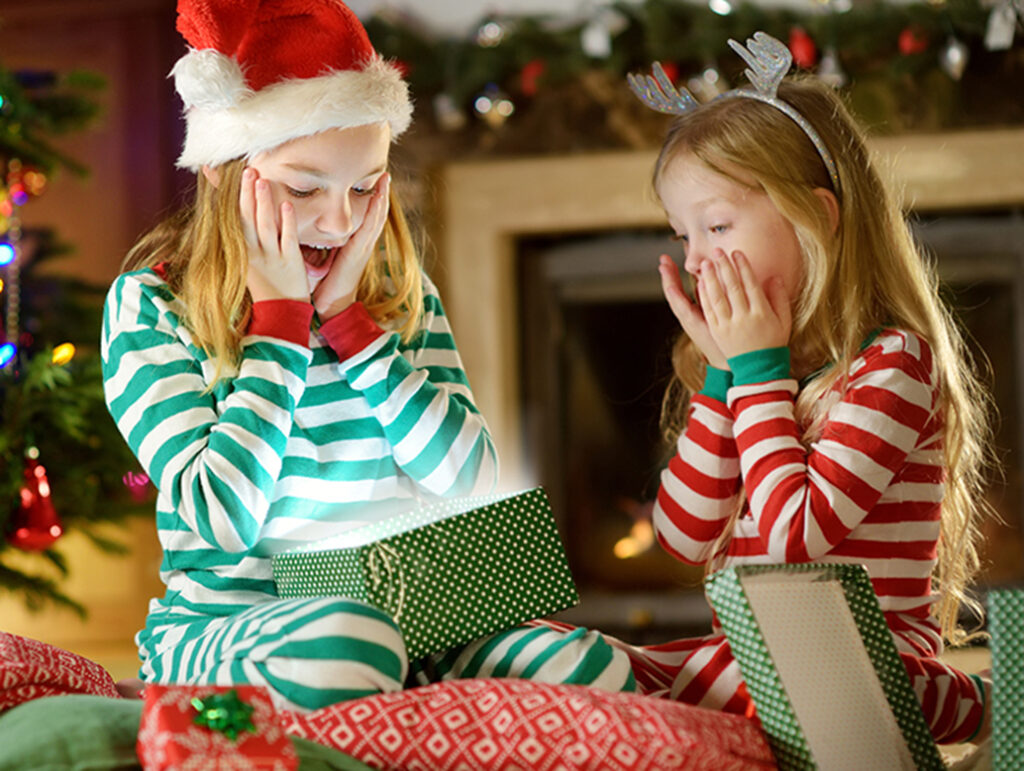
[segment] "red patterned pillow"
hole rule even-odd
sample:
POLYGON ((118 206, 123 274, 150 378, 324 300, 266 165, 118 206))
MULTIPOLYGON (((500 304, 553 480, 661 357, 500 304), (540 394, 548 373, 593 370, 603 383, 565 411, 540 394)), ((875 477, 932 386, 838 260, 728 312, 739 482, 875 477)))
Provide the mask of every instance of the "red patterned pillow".
POLYGON ((284 713, 286 731, 340 750, 376 768, 400 771, 488 770, 492 769, 648 771, 667 769, 703 769, 718 771, 776 768, 773 757, 761 731, 746 718, 636 694, 612 693, 582 686, 554 685, 515 679, 462 679, 342 703, 307 714, 284 713))
POLYGON ((61 694, 82 693, 120 698, 110 673, 98 664, 78 655, 39 641, 7 633, 0 632, 0 712, 36 698, 61 694))

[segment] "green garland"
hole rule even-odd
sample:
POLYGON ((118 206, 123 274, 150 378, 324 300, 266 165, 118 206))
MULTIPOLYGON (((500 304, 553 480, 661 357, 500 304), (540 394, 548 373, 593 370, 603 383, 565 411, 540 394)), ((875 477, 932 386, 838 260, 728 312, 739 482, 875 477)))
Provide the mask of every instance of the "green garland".
MULTIPOLYGON (((17 272, 20 288, 14 296, 9 285, 1 295, 5 309, 20 301, 17 357, 0 370, 0 594, 15 594, 33 611, 52 603, 86 614, 81 605, 60 589, 69 569, 58 540, 52 548, 37 552, 20 552, 8 541, 20 508, 27 452, 36 447, 39 463, 45 467, 53 504, 65 532, 79 531, 104 552, 124 553, 127 547, 103 533, 102 523, 122 523, 126 517, 147 509, 133 500, 121 477, 138 466, 105 408, 98 345, 104 288, 51 272, 44 273, 40 267, 68 252, 50 229, 20 232, 17 272), (71 342, 79 352, 68 363, 54 363, 53 346, 71 342)), ((84 127, 99 111, 93 95, 103 82, 93 74, 75 73, 64 78, 48 72, 7 70, 0 65, 0 183, 4 182, 12 168, 32 169, 49 175, 60 169, 84 175, 86 168, 54 147, 50 138, 84 127)), ((11 205, 13 194, 1 184, 4 199, 11 205)), ((0 278, 11 279, 11 268, 0 268, 0 278)))
MULTIPOLYGON (((587 18, 569 24, 542 16, 494 18, 505 34, 498 45, 484 46, 475 39, 437 40, 407 17, 377 16, 366 24, 372 41, 383 55, 404 64, 417 107, 417 126, 426 119, 434 131, 443 132, 445 126, 432 105, 439 94, 469 118, 459 141, 452 141, 448 149, 456 155, 475 152, 561 152, 574 147, 552 146, 546 125, 564 123, 567 133, 585 134, 600 117, 594 103, 594 91, 625 90, 624 79, 627 72, 646 71, 653 60, 674 64, 682 81, 713 65, 733 86, 742 82, 743 63, 727 46, 728 39, 744 40, 759 29, 787 42, 794 28, 803 28, 816 45, 818 56, 831 47, 847 80, 845 90, 854 110, 874 131, 887 132, 940 130, 970 126, 1024 124, 1024 101, 1014 97, 1024 76, 1024 47, 1018 45, 1006 51, 987 51, 983 40, 991 9, 978 0, 942 0, 909 4, 858 4, 842 14, 826 4, 800 11, 741 4, 725 17, 713 13, 707 5, 676 0, 648 0, 643 4, 622 3, 611 6, 621 22, 611 30, 611 53, 602 59, 587 56, 581 38, 587 18), (498 130, 472 118, 474 100, 492 83, 514 102, 516 112, 498 130), (967 46, 968 60, 962 76, 956 80, 940 63, 941 54, 953 39, 967 46), (901 52, 900 36, 910 32, 924 44, 922 51, 901 52), (531 130, 537 133, 532 140, 510 135, 531 130), (590 109, 583 104, 582 92, 588 94, 590 109), (509 135, 480 139, 485 133, 509 135), (530 114, 541 109, 544 120, 530 114)), ((613 131, 599 144, 580 136, 583 148, 629 144, 627 137, 613 131)), ((597 99, 597 108, 609 109, 611 97, 597 99)), ((630 111, 629 120, 643 120, 630 111)), ((660 131, 642 132, 660 137, 660 131)))

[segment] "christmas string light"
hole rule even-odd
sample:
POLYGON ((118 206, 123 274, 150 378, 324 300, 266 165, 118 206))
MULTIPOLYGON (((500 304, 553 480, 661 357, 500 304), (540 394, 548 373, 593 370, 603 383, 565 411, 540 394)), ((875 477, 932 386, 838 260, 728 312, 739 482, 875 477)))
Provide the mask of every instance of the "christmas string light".
POLYGON ((0 356, 0 369, 4 368, 15 359, 17 352, 17 343, 20 331, 20 281, 19 248, 21 233, 20 222, 15 209, 7 220, 8 230, 0 247, 0 265, 4 268, 6 275, 2 297, 6 305, 3 352, 0 356))
MULTIPOLYGON (((4 240, 0 244, 0 265, 6 272, 5 290, 2 296, 6 306, 3 350, 0 354, 0 369, 6 368, 17 356, 17 349, 20 330, 20 255, 21 227, 18 208, 26 202, 29 194, 25 187, 22 163, 18 158, 12 158, 7 163, 2 203, 0 209, 5 218, 6 233, 0 233, 4 240)), ((39 174, 38 188, 40 192, 45 182, 45 176, 39 174)), ((32 186, 36 186, 37 182, 33 177, 32 186)))
POLYGON ((52 363, 58 366, 62 366, 70 362, 75 355, 76 349, 72 343, 68 342, 59 345, 55 347, 52 353, 52 363))

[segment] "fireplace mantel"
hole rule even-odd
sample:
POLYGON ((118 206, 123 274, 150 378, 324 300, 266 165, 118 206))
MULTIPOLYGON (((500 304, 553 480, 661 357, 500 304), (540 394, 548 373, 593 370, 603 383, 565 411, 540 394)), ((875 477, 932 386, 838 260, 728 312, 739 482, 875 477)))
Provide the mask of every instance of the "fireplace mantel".
MULTIPOLYGON (((433 276, 440 285, 473 390, 498 446, 502 467, 502 489, 516 489, 533 483, 522 447, 519 354, 520 321, 518 317, 516 243, 521 237, 662 226, 665 219, 649 185, 655 152, 618 152, 611 153, 450 164, 439 170, 436 181, 440 208, 432 235, 440 256, 433 276)), ((888 169, 904 190, 905 208, 921 212, 988 210, 1024 206, 1024 128, 879 138, 871 142, 882 169, 888 169)), ((652 255, 651 270, 655 272, 657 255, 652 255)))

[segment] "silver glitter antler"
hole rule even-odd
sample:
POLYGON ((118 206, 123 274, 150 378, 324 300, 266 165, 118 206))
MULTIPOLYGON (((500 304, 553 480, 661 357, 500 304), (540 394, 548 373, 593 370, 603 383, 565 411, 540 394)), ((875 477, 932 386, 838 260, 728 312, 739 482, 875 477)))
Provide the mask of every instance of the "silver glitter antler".
POLYGON ((792 54, 784 43, 758 30, 752 37, 747 39, 745 48, 735 40, 729 39, 728 44, 749 66, 745 73, 749 81, 757 91, 767 96, 775 97, 779 85, 790 69, 792 62, 792 54))
POLYGON ((676 89, 667 76, 659 62, 654 62, 652 66, 653 76, 628 74, 627 78, 629 86, 635 95, 647 106, 664 113, 675 114, 683 114, 697 107, 698 103, 687 89, 683 88, 681 92, 676 89))
MULTIPOLYGON (((785 114, 800 126, 819 154, 832 182, 834 193, 840 195, 840 180, 836 163, 821 137, 811 123, 792 106, 777 96, 777 90, 792 65, 792 55, 785 44, 763 32, 759 31, 746 41, 746 48, 733 40, 728 41, 729 45, 749 66, 744 72, 753 88, 736 88, 719 95, 711 101, 736 98, 746 98, 769 104, 785 114)), ((660 64, 655 62, 652 67, 654 76, 628 74, 628 84, 636 96, 646 105, 661 112, 682 115, 701 106, 685 88, 680 92, 672 85, 660 64)))

